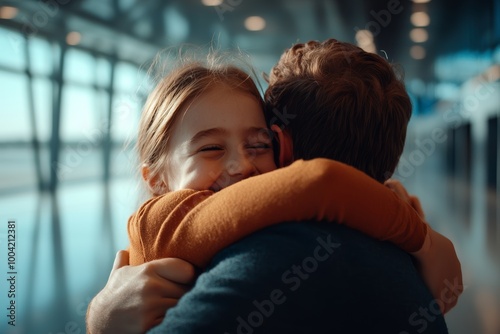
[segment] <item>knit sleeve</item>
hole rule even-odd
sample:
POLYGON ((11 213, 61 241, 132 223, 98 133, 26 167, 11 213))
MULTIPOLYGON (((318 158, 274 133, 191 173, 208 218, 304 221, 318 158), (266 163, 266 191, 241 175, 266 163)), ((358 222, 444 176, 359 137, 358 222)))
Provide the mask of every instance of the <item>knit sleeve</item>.
POLYGON ((184 244, 189 249, 189 242, 192 238, 184 241, 179 239, 176 234, 178 230, 183 231, 185 227, 182 222, 187 213, 208 197, 214 193, 210 191, 198 191, 186 189, 169 193, 152 198, 144 203, 128 220, 129 248, 128 246, 130 264, 135 265, 161 258, 171 257, 172 255, 168 246, 172 244, 182 248, 184 244))
MULTIPOLYGON (((169 234, 169 236, 152 236, 154 251, 152 257, 159 255, 181 258, 203 268, 218 251, 254 232, 274 224, 287 221, 322 220, 343 224, 377 239, 390 241, 407 252, 414 252, 422 247, 427 231, 427 226, 410 206, 398 198, 396 194, 362 172, 345 164, 326 159, 316 159, 308 161, 298 161, 287 167, 268 173, 247 179, 230 186, 211 196, 204 192, 190 192, 193 208, 187 211, 185 205, 180 207, 183 211, 178 215, 171 212, 170 215, 176 215, 175 231, 168 228, 162 228, 156 232, 169 234)), ((158 220, 161 224, 162 215, 157 215, 158 220)))

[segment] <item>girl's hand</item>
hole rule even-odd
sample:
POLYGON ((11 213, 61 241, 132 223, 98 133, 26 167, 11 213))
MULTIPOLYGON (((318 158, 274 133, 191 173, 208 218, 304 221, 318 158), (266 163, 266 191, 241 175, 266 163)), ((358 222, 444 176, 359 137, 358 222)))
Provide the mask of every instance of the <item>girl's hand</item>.
POLYGON ((400 198, 406 202, 411 206, 412 206, 422 219, 425 220, 425 215, 418 197, 410 195, 404 187, 400 181, 393 179, 389 179, 383 184, 387 187, 395 192, 400 198))
POLYGON ((438 304, 442 314, 445 314, 456 305, 459 297, 463 293, 464 287, 462 277, 461 265, 452 242, 447 238, 429 227, 426 241, 422 249, 412 254, 416 260, 416 268, 434 297, 434 301, 438 304))
MULTIPOLYGON (((426 238, 424 244, 421 249, 411 254, 416 260, 416 266, 419 273, 432 294, 442 313, 445 314, 457 304, 458 299, 464 288, 462 278, 461 265, 452 242, 447 238, 434 230, 428 225, 426 238)), ((412 206, 423 219, 426 219, 419 199, 415 196, 410 196, 400 181, 395 180, 387 180, 384 185, 392 190, 403 200, 412 206)))
POLYGON ((190 289, 195 277, 194 267, 189 263, 180 259, 168 258, 156 260, 137 266, 129 266, 128 251, 119 251, 116 256, 112 271, 106 285, 90 303, 87 312, 87 333, 93 334, 108 333, 143 333, 161 322, 167 310, 177 304, 178 299, 190 289))

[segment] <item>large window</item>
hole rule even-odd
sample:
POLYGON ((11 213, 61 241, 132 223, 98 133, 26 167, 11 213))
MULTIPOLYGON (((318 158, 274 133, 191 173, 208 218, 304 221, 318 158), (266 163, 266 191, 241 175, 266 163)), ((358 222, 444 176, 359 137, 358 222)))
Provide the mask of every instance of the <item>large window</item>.
POLYGON ((50 169, 58 169, 58 182, 70 183, 76 180, 98 179, 102 176, 104 168, 111 168, 110 176, 130 175, 135 163, 131 149, 136 136, 139 114, 144 98, 145 73, 138 66, 69 46, 63 54, 62 81, 59 81, 61 46, 56 43, 37 37, 26 39, 19 33, 0 27, 0 49, 10 51, 0 53, 0 93, 2 124, 0 135, 1 162, 7 162, 0 167, 1 175, 0 191, 8 191, 16 188, 36 187, 41 177, 43 183, 50 183, 50 169), (59 152, 58 161, 53 163, 54 151, 59 152), (59 102, 58 94, 61 86, 61 95, 59 102), (112 159, 105 159, 106 152, 112 159))

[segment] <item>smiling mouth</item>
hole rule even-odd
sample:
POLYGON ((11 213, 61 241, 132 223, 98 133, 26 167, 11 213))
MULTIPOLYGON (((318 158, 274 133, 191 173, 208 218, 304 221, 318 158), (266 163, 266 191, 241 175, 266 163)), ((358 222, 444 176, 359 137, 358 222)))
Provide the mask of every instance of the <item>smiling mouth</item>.
POLYGON ((209 186, 209 190, 213 191, 214 193, 219 191, 224 188, 220 187, 217 183, 214 183, 210 188, 209 186))
POLYGON ((230 180, 218 180, 208 189, 214 192, 217 192, 231 185, 240 181, 242 180, 240 179, 234 179, 230 180))
POLYGON ((246 178, 238 177, 232 177, 230 180, 220 179, 213 183, 208 189, 214 192, 217 192, 223 189, 241 181, 245 179, 246 178))

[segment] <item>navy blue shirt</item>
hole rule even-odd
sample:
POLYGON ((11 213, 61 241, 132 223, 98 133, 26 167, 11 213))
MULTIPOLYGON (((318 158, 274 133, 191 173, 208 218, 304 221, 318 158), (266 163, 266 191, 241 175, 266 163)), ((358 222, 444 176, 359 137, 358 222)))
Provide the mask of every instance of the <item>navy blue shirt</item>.
POLYGON ((391 244, 375 240, 354 230, 332 223, 303 222, 276 225, 255 233, 223 250, 217 255, 204 273, 200 275, 193 289, 181 298, 177 306, 169 310, 163 322, 148 333, 227 333, 231 334, 272 333, 448 333, 444 319, 416 270, 409 255, 391 244))

